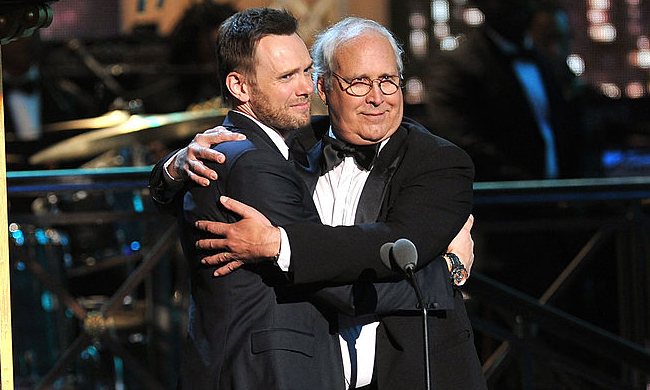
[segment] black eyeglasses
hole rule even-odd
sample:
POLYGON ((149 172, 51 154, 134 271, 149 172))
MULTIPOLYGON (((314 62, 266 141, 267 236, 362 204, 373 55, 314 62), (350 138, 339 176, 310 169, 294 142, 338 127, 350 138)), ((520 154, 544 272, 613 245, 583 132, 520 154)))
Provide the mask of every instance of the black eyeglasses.
POLYGON ((365 77, 356 79, 352 81, 349 81, 332 71, 332 74, 349 85, 345 87, 339 83, 342 90, 352 96, 358 97, 362 97, 368 94, 372 89, 376 80, 380 91, 385 95, 391 95, 397 92, 401 86, 401 78, 398 76, 383 76, 376 79, 372 79, 365 77))

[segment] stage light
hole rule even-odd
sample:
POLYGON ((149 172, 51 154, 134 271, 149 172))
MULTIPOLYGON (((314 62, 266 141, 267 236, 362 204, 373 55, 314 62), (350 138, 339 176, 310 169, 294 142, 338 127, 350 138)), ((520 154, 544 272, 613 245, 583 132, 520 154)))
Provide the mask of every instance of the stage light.
POLYGON ((434 0, 431 4, 431 13, 432 19, 436 22, 445 22, 449 21, 449 5, 448 1, 444 0, 434 0))
POLYGON ((577 54, 572 54, 568 56, 566 61, 567 65, 575 75, 579 76, 583 74, 585 70, 585 63, 581 56, 577 54))
POLYGON ((637 65, 641 68, 650 68, 650 51, 649 49, 645 49, 643 50, 639 50, 637 54, 637 65))
POLYGON ((405 100, 407 104, 421 104, 424 100, 425 91, 424 90, 424 85, 421 79, 416 77, 408 79, 405 84, 405 89, 406 91, 405 96, 405 100))
POLYGON ((607 96, 614 99, 617 99, 621 97, 621 91, 619 87, 615 84, 613 83, 602 83, 600 86, 601 91, 607 96))
POLYGON ((465 23, 471 26, 478 26, 484 23, 485 18, 483 13, 477 8, 466 8, 463 13, 463 19, 465 23))
POLYGON ((440 43, 440 49, 446 51, 450 51, 455 50, 458 46, 458 39, 454 37, 447 37, 443 39, 442 39, 440 43))
POLYGON ((634 82, 627 84, 627 85, 625 89, 626 95, 631 98, 639 98, 643 96, 644 94, 644 90, 643 85, 639 82, 634 82))
POLYGON ((450 31, 448 23, 444 23, 440 22, 442 23, 435 23, 433 28, 434 34, 436 37, 441 38, 447 37, 450 35, 450 31))
POLYGON ((426 20, 425 15, 419 12, 413 12, 409 17, 409 25, 414 29, 424 29, 426 26, 426 20))
POLYGON ((609 43, 615 41, 617 35, 615 26, 610 23, 605 23, 603 24, 590 26, 588 31, 591 39, 597 42, 609 43))
POLYGON ((419 58, 423 58, 427 56, 428 50, 428 36, 425 31, 420 29, 410 31, 409 38, 410 48, 412 55, 419 58))

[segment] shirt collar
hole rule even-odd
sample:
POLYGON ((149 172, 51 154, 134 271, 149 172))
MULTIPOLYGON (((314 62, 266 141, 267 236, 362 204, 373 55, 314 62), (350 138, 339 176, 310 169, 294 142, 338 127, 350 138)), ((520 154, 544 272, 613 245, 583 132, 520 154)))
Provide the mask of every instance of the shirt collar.
POLYGON ((233 110, 240 114, 245 116, 257 124, 269 137, 285 159, 289 160, 289 149, 283 137, 276 131, 270 127, 264 124, 255 118, 243 112, 237 110, 233 110))

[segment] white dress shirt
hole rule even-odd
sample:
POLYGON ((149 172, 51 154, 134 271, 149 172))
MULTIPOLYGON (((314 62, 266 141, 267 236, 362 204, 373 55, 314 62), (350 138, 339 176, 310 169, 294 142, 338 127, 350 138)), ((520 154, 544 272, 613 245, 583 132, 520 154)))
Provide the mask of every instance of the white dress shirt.
MULTIPOLYGON (((319 177, 313 196, 314 201, 322 223, 332 226, 338 226, 343 225, 347 226, 354 225, 356 212, 360 197, 370 171, 359 167, 352 157, 346 157, 343 161, 328 172, 319 177)), ((376 335, 376 330, 379 323, 375 321, 364 324, 359 337, 356 342, 357 356, 357 377, 356 386, 361 387, 369 384, 372 379, 374 366, 376 335)), ((344 368, 346 388, 350 380, 350 373, 351 369, 350 358, 346 341, 339 337, 344 368)), ((388 140, 384 140, 380 146, 381 150, 388 140)), ((353 323, 360 326, 365 321, 353 323)), ((339 327, 352 324, 342 324, 340 320, 339 327)), ((335 138, 330 128, 330 137, 335 138)))

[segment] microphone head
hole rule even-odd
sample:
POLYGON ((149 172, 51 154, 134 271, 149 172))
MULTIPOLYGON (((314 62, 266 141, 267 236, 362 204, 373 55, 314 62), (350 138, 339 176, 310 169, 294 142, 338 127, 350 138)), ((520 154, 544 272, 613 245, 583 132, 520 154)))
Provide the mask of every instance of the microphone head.
POLYGON ((417 263, 418 257, 417 250, 414 244, 409 240, 405 238, 397 240, 392 246, 392 256, 400 269, 405 270, 408 268, 414 268, 417 263))
POLYGON ((391 262, 391 257, 390 253, 393 245, 393 242, 388 242, 384 244, 383 244, 380 249, 380 257, 382 262, 387 268, 392 269, 393 269, 391 262))

